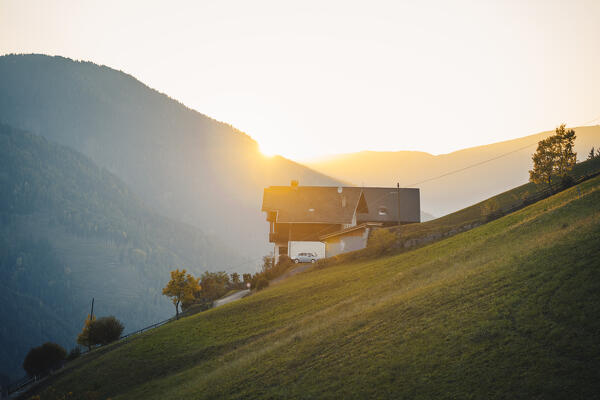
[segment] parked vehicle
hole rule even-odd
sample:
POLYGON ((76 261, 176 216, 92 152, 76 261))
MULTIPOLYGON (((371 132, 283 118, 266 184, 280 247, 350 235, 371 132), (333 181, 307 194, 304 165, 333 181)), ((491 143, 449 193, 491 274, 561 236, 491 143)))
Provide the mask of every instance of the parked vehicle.
POLYGON ((298 253, 292 260, 296 263, 315 263, 317 259, 317 255, 314 253, 298 253))

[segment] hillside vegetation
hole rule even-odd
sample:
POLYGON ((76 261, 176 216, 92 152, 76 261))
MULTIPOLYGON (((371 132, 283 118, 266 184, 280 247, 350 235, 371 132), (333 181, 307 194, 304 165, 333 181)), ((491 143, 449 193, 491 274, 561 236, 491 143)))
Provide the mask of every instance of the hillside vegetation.
MULTIPOLYGON (((272 249, 267 240, 268 226, 260 209, 263 188, 272 185, 288 185, 291 179, 298 179, 302 185, 339 185, 339 181, 281 157, 266 158, 260 153, 257 143, 245 134, 229 125, 210 118, 150 88, 126 73, 88 62, 78 62, 66 58, 41 55, 8 55, 0 57, 0 122, 37 134, 81 152, 125 182, 133 192, 160 213, 216 235, 225 243, 235 243, 228 255, 238 253, 255 261, 272 249)), ((258 261, 239 267, 238 273, 257 266, 258 261)))
MULTIPOLYGON (((531 156, 535 151, 538 142, 554 133, 553 130, 519 138, 491 144, 464 149, 446 154, 434 155, 428 153, 411 151, 385 152, 368 151, 332 156, 304 163, 308 166, 331 176, 356 184, 368 186, 388 186, 398 181, 401 186, 413 185, 421 189, 421 208, 437 216, 442 216, 523 184, 528 181, 528 172, 532 167, 531 156), (441 176, 453 171, 459 171, 449 175, 441 176), (462 169, 475 164, 474 168, 462 169), (441 178, 428 180, 435 177, 441 178)), ((574 128, 576 132, 575 150, 580 161, 585 160, 591 148, 600 146, 600 125, 574 128)))
MULTIPOLYGON (((529 182, 480 202, 455 212, 433 220, 418 224, 411 224, 390 229, 399 234, 402 242, 429 236, 442 237, 447 233, 462 231, 464 227, 475 226, 485 223, 497 215, 502 215, 514 207, 519 207, 526 204, 529 200, 549 188, 529 182)), ((600 156, 596 158, 579 163, 569 172, 569 176, 575 180, 600 173, 600 156)), ((561 183, 556 181, 554 190, 559 190, 561 183)))
POLYGON ((115 315, 125 323, 128 332, 171 316, 173 306, 160 292, 168 280, 170 267, 186 268, 197 274, 205 270, 220 270, 229 268, 230 251, 211 237, 188 225, 172 221, 151 211, 115 176, 95 165, 84 155, 40 137, 0 124, 0 305, 0 372, 17 377, 23 376, 21 366, 27 350, 46 341, 56 341, 69 349, 75 345, 76 335, 82 328, 92 297, 96 297, 96 310, 99 315, 115 315))
POLYGON ((600 390, 600 219, 600 176, 483 226, 431 245, 395 256, 313 270, 234 303, 169 324, 93 359, 80 358, 78 366, 57 377, 41 394, 45 400, 73 391, 73 398, 154 399, 227 398, 430 398, 593 398, 600 390))

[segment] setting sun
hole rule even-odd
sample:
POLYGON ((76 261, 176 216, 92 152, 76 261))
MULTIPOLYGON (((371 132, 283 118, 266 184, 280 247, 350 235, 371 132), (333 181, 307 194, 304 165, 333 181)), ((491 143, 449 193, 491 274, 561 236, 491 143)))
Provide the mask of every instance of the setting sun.
POLYGON ((272 157, 278 154, 274 147, 270 146, 267 144, 262 144, 262 142, 259 146, 260 151, 262 154, 263 155, 267 157, 272 157))

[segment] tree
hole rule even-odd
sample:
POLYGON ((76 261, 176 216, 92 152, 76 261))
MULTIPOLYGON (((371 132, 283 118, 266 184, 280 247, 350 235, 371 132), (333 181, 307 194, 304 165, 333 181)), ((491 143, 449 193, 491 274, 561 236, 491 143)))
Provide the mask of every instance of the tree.
POLYGON ((271 270, 275 265, 275 257, 271 254, 263 256, 263 264, 261 268, 262 272, 267 272, 271 270))
POLYGON ((532 156, 533 164, 533 170, 529 171, 530 177, 530 181, 539 184, 547 184, 552 191, 552 178, 558 176, 564 179, 576 163, 576 153, 572 150, 574 149, 575 131, 572 129, 566 130, 564 123, 560 127, 556 128, 554 135, 540 141, 536 151, 532 156))
POLYGON ((90 320, 89 314, 85 322, 82 332, 77 336, 77 343, 81 345, 87 346, 90 351, 91 347, 98 344, 105 345, 119 339, 124 329, 124 327, 120 321, 113 316, 103 317, 97 320, 95 316, 90 320))
POLYGON ((587 161, 588 160, 590 160, 595 158, 596 156, 595 152, 595 148, 593 147, 592 147, 588 155, 587 161))
POLYGON ((213 301, 221 297, 227 293, 229 284, 229 276, 226 272, 222 271, 216 272, 209 272, 207 271, 202 274, 200 279, 202 287, 202 296, 205 300, 209 301, 213 301))
POLYGON ((235 286, 239 285, 240 281, 240 275, 236 272, 235 272, 231 274, 231 281, 235 286))
POLYGON ((252 275, 249 273, 243 273, 243 281, 245 284, 249 282, 251 282, 252 278, 252 275))
POLYGON ((100 344, 105 345, 120 339, 122 333, 124 329, 123 325, 116 317, 112 316, 104 317, 97 320, 92 323, 93 336, 94 344, 100 344))
POLYGON ((97 320, 94 315, 90 320, 90 315, 88 315, 84 323, 84 326, 81 333, 77 336, 77 343, 83 346, 89 347, 88 350, 91 350, 91 346, 94 344, 92 339, 94 335, 91 335, 93 329, 92 324, 97 320))
POLYGON ((26 356, 23 365, 23 367, 30 377, 41 375, 46 373, 53 369, 59 368, 66 358, 67 354, 66 350, 56 343, 47 342, 41 346, 32 348, 26 356))
POLYGON ((574 150, 574 142, 576 138, 575 130, 571 129, 566 129, 563 123, 555 132, 555 146, 558 159, 556 170, 556 174, 560 177, 566 177, 575 165, 577 161, 576 158, 577 153, 574 150))
POLYGON ((176 319, 178 319, 179 313, 179 305, 184 302, 192 304, 196 297, 196 293, 200 291, 201 287, 199 283, 199 279, 194 278, 190 273, 186 274, 186 269, 180 270, 171 271, 171 279, 163 290, 163 295, 170 297, 176 309, 176 319))

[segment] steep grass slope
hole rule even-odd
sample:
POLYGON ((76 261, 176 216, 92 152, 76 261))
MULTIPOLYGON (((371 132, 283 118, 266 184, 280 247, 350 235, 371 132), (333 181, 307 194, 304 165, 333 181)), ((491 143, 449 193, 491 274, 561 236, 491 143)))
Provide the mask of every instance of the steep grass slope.
POLYGON ((287 397, 300 398, 593 398, 600 388, 600 180, 598 177, 483 226, 417 250, 395 256, 311 271, 240 301, 169 324, 93 360, 79 359, 79 367, 59 377, 41 394, 44 400, 73 390, 75 398, 95 395, 120 399, 271 398, 287 397))

